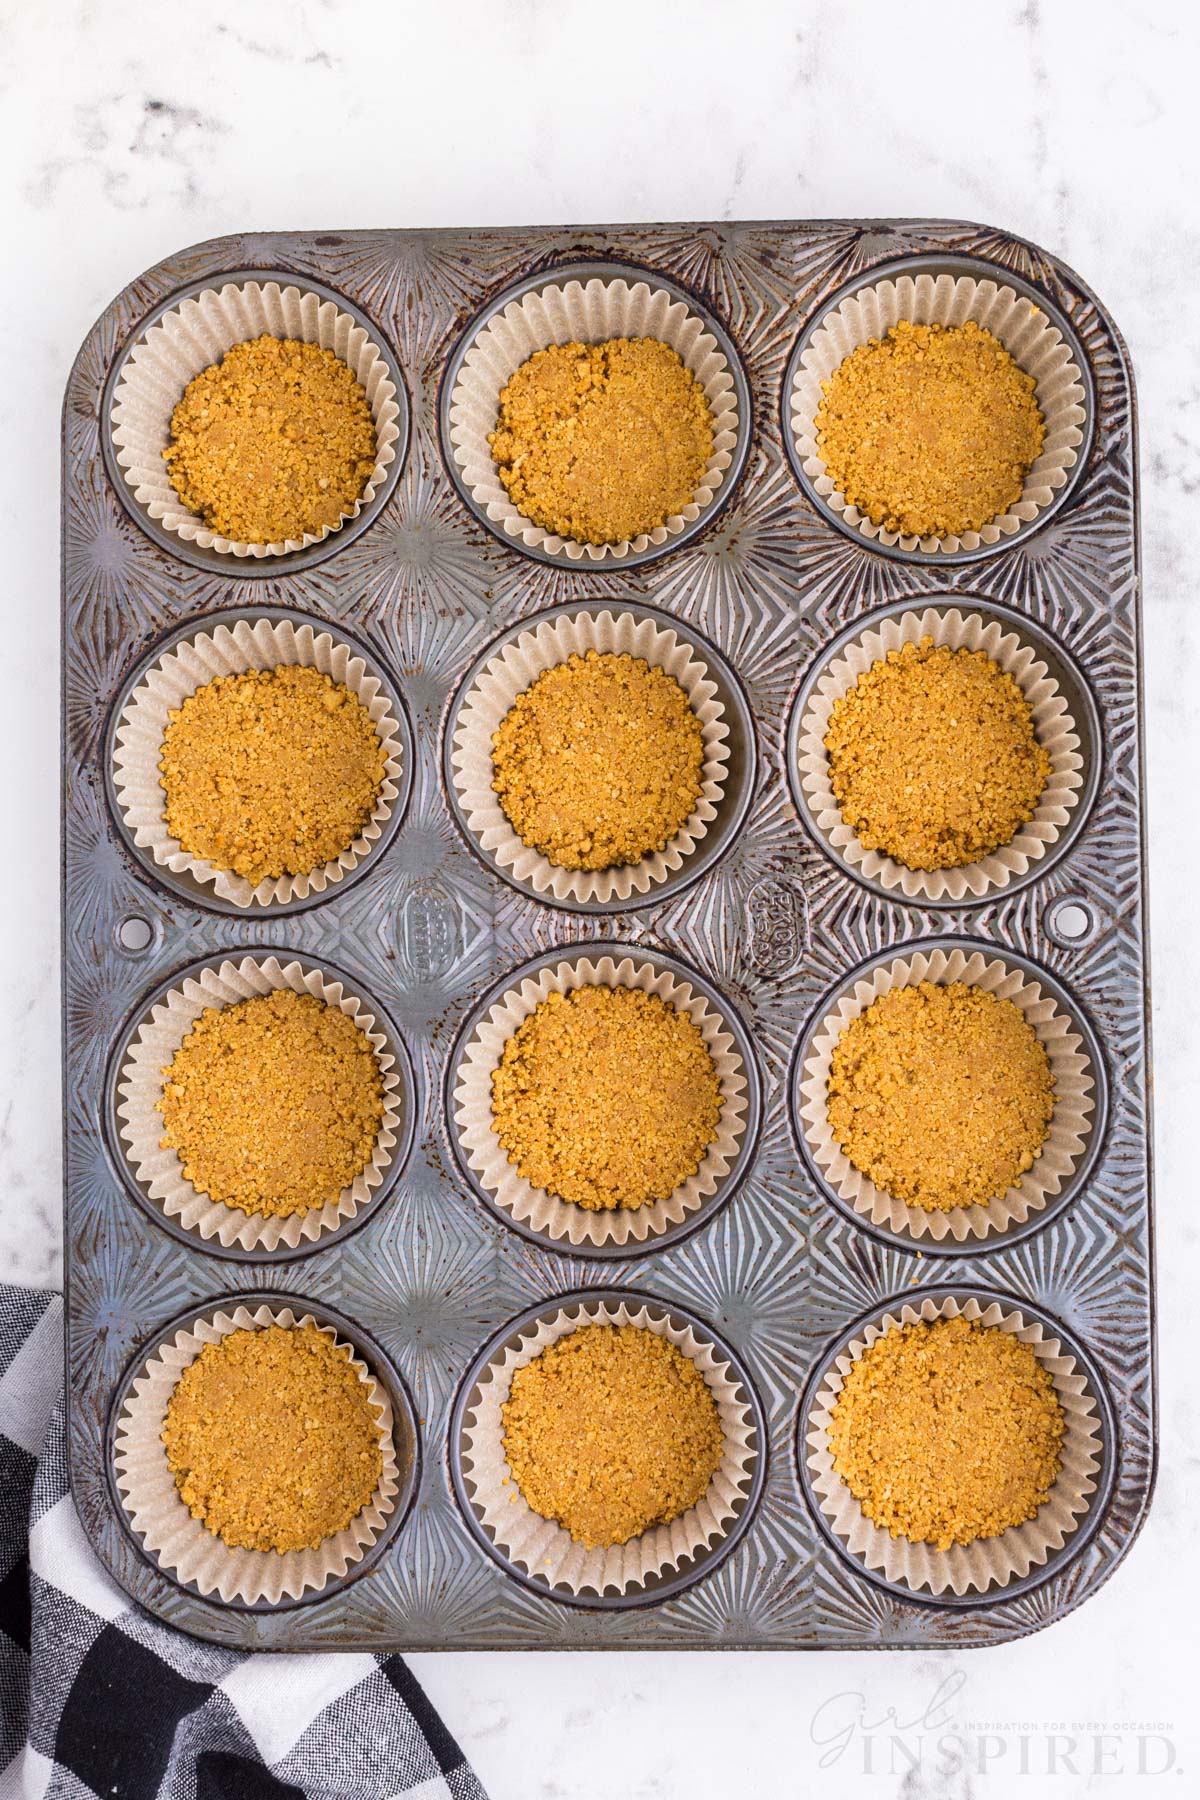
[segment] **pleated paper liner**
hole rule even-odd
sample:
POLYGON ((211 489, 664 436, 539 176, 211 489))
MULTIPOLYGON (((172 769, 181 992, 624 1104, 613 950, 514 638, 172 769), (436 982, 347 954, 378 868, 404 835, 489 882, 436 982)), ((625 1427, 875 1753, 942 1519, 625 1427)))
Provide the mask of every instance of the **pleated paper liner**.
POLYGON ((449 448, 463 483, 487 518, 524 546, 568 561, 617 566, 631 556, 668 543, 714 505, 733 459, 741 428, 735 382, 725 355, 702 315, 668 290, 645 280, 593 279, 548 285, 514 299, 478 327, 463 360, 449 400, 449 448), (539 350, 572 342, 595 343, 622 337, 649 337, 670 345, 703 388, 712 414, 713 448, 700 484, 687 507, 648 533, 614 544, 583 544, 543 530, 516 508, 501 480, 487 437, 496 430, 501 392, 517 369, 539 350))
POLYGON ((401 1480, 394 1435, 395 1423, 389 1394, 348 1344, 353 1366, 366 1387, 380 1427, 383 1470, 375 1495, 349 1525, 313 1549, 280 1552, 231 1547, 192 1517, 177 1488, 161 1438, 169 1400, 180 1377, 206 1347, 239 1329, 263 1329, 273 1324, 289 1329, 312 1324, 337 1345, 345 1343, 334 1329, 285 1305, 277 1310, 263 1303, 250 1310, 244 1304, 199 1320, 157 1347, 132 1385, 116 1422, 114 1458, 118 1493, 131 1526, 161 1568, 183 1584, 194 1584, 203 1595, 248 1605, 300 1599, 307 1590, 321 1590, 344 1575, 376 1541, 396 1507, 401 1480))
POLYGON ((380 488, 401 447, 401 410, 394 381, 381 347, 355 318, 301 282, 281 288, 277 281, 249 281, 206 289, 163 314, 129 353, 113 398, 110 427, 117 462, 136 500, 147 508, 150 517, 188 543, 237 558, 282 556, 320 542, 360 513, 380 488), (169 447, 171 417, 189 382, 236 345, 265 335, 315 344, 332 352, 349 367, 364 388, 376 431, 376 464, 360 498, 337 524, 299 538, 267 544, 234 541, 216 534, 185 506, 169 479, 163 452, 169 447))
POLYGON ((460 700, 451 727, 451 777, 467 830, 502 871, 546 898, 605 904, 651 890, 678 871, 717 815, 729 769, 729 732, 716 683, 690 644, 667 625, 614 608, 611 612, 568 614, 536 623, 493 655, 460 700), (591 650, 640 658, 671 675, 686 694, 702 730, 701 792, 691 815, 663 851, 651 851, 637 863, 593 871, 560 868, 521 841, 494 793, 493 735, 519 696, 545 671, 591 650))
POLYGON ((928 273, 887 279, 859 288, 824 318, 801 355, 790 397, 790 412, 796 452, 815 491, 862 539, 932 557, 996 545, 1032 522, 1064 486, 1077 459, 1087 419, 1087 391, 1074 350, 1048 315, 1012 288, 989 279, 928 273), (958 327, 970 320, 992 332, 1023 370, 1037 379, 1036 397, 1045 427, 1043 450, 1027 474, 1022 495, 1009 509, 976 531, 939 538, 907 536, 876 525, 837 490, 818 448, 816 417, 822 398, 822 385, 854 350, 870 340, 883 338, 901 320, 958 327))
POLYGON ((124 707, 114 733, 113 772, 115 797, 136 844, 148 850, 157 865, 211 885, 216 896, 240 907, 266 909, 326 892, 354 870, 377 844, 410 773, 403 768, 400 727, 386 692, 359 653, 324 630, 264 618, 220 625, 167 651, 143 676, 124 707), (311 667, 348 688, 367 710, 386 755, 384 778, 370 816, 362 831, 340 855, 303 874, 262 879, 258 884, 188 852, 169 832, 159 767, 169 715, 200 688, 219 677, 283 666, 311 667))
POLYGON ((918 1593, 965 1595, 1000 1588, 1040 1567, 1079 1528, 1096 1492, 1103 1451, 1100 1410, 1074 1357, 1036 1320, 994 1302, 982 1307, 977 1299, 931 1298, 899 1304, 865 1327, 830 1367, 815 1396, 804 1431, 803 1452, 819 1510, 851 1556, 866 1569, 918 1593), (871 1522, 835 1468, 828 1438, 832 1411, 851 1366, 878 1337, 907 1323, 960 1316, 1012 1332, 1028 1344, 1051 1375, 1067 1424, 1060 1453, 1062 1467, 1051 1492, 1033 1520, 967 1546, 955 1545, 944 1551, 929 1543, 912 1543, 871 1522))
POLYGON ((999 892, 1049 853, 1079 805, 1085 779, 1079 731, 1056 679, 1018 629, 1008 630, 998 621, 952 607, 931 607, 877 620, 838 652, 811 689, 795 740, 800 795, 814 830, 849 868, 895 892, 897 898, 955 903, 999 892), (832 787, 830 759, 824 743, 835 702, 850 691, 864 672, 906 643, 926 638, 954 650, 982 651, 1014 680, 1030 706, 1036 737, 1050 758, 1049 774, 1033 817, 1003 846, 972 863, 952 868, 913 871, 883 851, 867 849, 843 817, 832 787))
POLYGON ((1045 1207, 1070 1179, 1086 1152, 1095 1123, 1097 1078, 1082 1038, 1055 1000, 1028 974, 1002 957, 954 948, 901 955, 867 973, 838 997, 815 1034, 799 1074, 796 1101, 801 1129, 816 1166, 840 1197, 872 1224, 932 1245, 996 1238, 1045 1207), (827 1093, 831 1061, 839 1039, 848 1024, 885 993, 924 981, 942 985, 962 981, 1017 1005, 1046 1050, 1055 1084, 1053 1114, 1042 1150, 1029 1171, 999 1199, 985 1204, 931 1212, 888 1195, 850 1162, 834 1136, 828 1120, 827 1093))
POLYGON ((631 1593, 717 1545, 729 1531, 750 1488, 759 1454, 750 1399, 718 1347, 692 1327, 653 1314, 644 1304, 577 1301, 532 1322, 521 1333, 518 1347, 500 1349, 479 1378, 477 1400, 465 1410, 460 1450, 465 1489, 498 1551, 512 1564, 553 1587, 564 1586, 574 1594, 631 1593), (501 1407, 509 1397, 513 1375, 558 1339, 590 1323, 647 1328, 668 1339, 700 1370, 714 1397, 725 1438, 722 1461, 701 1501, 669 1524, 652 1527, 626 1544, 592 1549, 574 1541, 565 1528, 534 1513, 521 1495, 504 1455, 501 1407))
POLYGON ((727 1175, 737 1159, 746 1128, 748 1106, 747 1073, 732 1032, 702 994, 671 969, 631 955, 618 961, 606 954, 597 960, 585 957, 561 961, 513 983, 479 1023, 462 1053, 453 1094, 454 1120, 465 1156, 484 1188, 514 1220, 564 1245, 623 1246, 637 1241, 653 1248, 653 1239, 697 1210, 727 1175), (720 1082, 721 1112, 717 1138, 707 1151, 698 1171, 679 1185, 669 1197, 637 1208, 594 1211, 535 1187, 511 1164, 496 1132, 491 1109, 491 1078, 509 1038, 551 993, 566 993, 588 985, 625 986, 651 993, 691 1017, 704 1038, 720 1082))
POLYGON ((258 955, 208 966, 167 993, 129 1044, 117 1080, 119 1135, 135 1178, 169 1218, 199 1238, 250 1251, 285 1253, 315 1242, 368 1205, 390 1165, 402 1126, 403 1095, 400 1073, 385 1036, 365 1001, 338 981, 295 961, 282 964, 274 955, 258 955), (205 1008, 220 1008, 282 988, 312 995, 347 1014, 364 1031, 376 1055, 383 1083, 383 1117, 371 1161, 352 1183, 323 1205, 284 1215, 257 1214, 210 1199, 185 1178, 178 1152, 160 1147, 165 1123, 154 1107, 162 1094, 163 1072, 205 1008))

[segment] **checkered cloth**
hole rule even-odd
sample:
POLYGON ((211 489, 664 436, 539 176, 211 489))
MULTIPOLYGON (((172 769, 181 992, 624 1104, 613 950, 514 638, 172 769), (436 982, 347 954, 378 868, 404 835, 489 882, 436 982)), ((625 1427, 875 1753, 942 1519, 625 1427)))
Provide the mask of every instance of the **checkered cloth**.
POLYGON ((134 1608, 104 1572, 84 1536, 68 1492, 62 1400, 62 1310, 60 1297, 0 1285, 0 1800, 87 1800, 98 1795, 126 1800, 300 1800, 487 1800, 483 1789, 414 1677, 397 1656, 240 1654, 182 1636, 134 1608))

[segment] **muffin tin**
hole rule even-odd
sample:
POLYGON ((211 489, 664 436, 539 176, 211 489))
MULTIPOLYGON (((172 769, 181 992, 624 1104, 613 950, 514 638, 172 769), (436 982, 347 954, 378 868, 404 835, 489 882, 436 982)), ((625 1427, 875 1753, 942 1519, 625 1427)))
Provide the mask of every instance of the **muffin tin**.
POLYGON ((72 1492, 90 1538, 120 1586, 160 1618, 227 1646, 283 1649, 905 1647, 999 1643, 1078 1606, 1122 1559, 1149 1506, 1155 1455, 1149 1060, 1141 758, 1136 434, 1132 375, 1118 330, 1080 279, 1045 251, 986 227, 950 222, 843 222, 249 235, 213 241, 171 257, 130 284, 87 336, 68 382, 63 427, 64 1078, 69 1442, 72 1492), (1022 1228, 988 1240, 924 1245, 875 1229, 829 1190, 796 1138, 793 1071, 809 1033, 856 970, 938 939, 1008 957, 1062 998, 1098 1063, 1097 1115, 1082 1170, 1022 1228), (518 1228, 475 1182, 453 1125, 452 1065, 477 1013, 518 968, 591 952, 663 958, 712 995, 741 1032, 752 1107, 737 1166, 678 1231, 613 1250, 570 1248, 518 1228), (158 1343, 193 1317, 263 1300, 332 1321, 415 1421, 411 1490, 368 1557, 302 1603, 243 1607, 205 1598, 162 1572, 127 1523, 113 1475, 113 1431, 124 1393, 158 1343), (1007 1302, 1059 1340, 1086 1375, 1102 1426, 1103 1459, 1088 1512, 1058 1553, 1004 1588, 936 1595, 882 1579, 832 1533, 816 1502, 803 1448, 811 1401, 829 1364, 871 1318, 941 1295, 1007 1302), (705 1556, 635 1595, 575 1596, 507 1563, 487 1536, 463 1479, 461 1426, 489 1351, 579 1294, 690 1321, 727 1355, 749 1395, 757 1433, 754 1481, 731 1529, 705 1556), (122 1047, 133 1021, 195 966, 264 952, 338 977, 369 1002, 400 1050, 413 1141, 347 1227, 282 1255, 231 1250, 166 1219, 127 1167, 115 1108, 122 1047), (798 707, 838 642, 877 613, 945 603, 999 617, 1034 642, 1069 692, 1084 761, 1081 802, 1051 851, 1001 891, 951 906, 912 901, 857 874, 812 829, 792 766, 798 707), (1072 341, 1087 390, 1087 430, 1071 478, 1027 530, 958 559, 871 545, 815 494, 796 456, 790 420, 791 375, 813 326, 857 284, 924 269, 996 279, 1032 296, 1072 341), (241 908, 151 862, 132 841, 112 791, 112 736, 122 705, 146 660, 215 621, 300 616, 359 649, 397 704, 410 773, 383 836, 343 881, 290 906, 241 908), (718 818, 671 879, 614 907, 562 905, 515 884, 481 852, 453 803, 448 740, 459 693, 498 643, 547 611, 610 606, 650 613, 710 651, 734 745, 718 818), (447 433, 453 376, 478 325, 530 288, 590 274, 668 288, 698 313, 732 361, 740 436, 711 504, 668 540, 610 564, 536 553, 490 520, 461 488, 447 433), (108 411, 125 356, 180 297, 249 278, 312 289, 366 326, 397 379, 403 434, 387 480, 357 518, 319 543, 282 556, 229 558, 161 530, 134 498, 113 457, 108 411))

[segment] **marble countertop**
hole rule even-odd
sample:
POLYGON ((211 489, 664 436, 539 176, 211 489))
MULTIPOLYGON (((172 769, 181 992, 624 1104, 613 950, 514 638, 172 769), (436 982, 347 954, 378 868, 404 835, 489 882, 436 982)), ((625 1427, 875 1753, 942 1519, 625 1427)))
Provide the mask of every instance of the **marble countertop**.
POLYGON ((37 7, 0 0, 0 204, 10 272, 0 405, 4 705, 1 709, 4 843, 21 847, 22 864, 0 891, 0 1272, 42 1286, 60 1280, 57 693, 58 417, 66 371, 92 319, 137 271, 185 243, 244 228, 908 215, 966 217, 1006 226, 1057 251, 1101 293, 1129 340, 1139 385, 1142 441, 1146 689, 1155 1006, 1162 1465, 1153 1515, 1127 1562, 1086 1608, 1029 1641, 975 1655, 464 1655, 412 1661, 496 1800, 690 1799, 819 1791, 828 1796, 1131 1795, 1173 1762, 1174 1793, 1200 1789, 1200 1732, 1186 1660, 1200 1588, 1193 1533, 1198 1445, 1189 1295, 1200 1276, 1200 1238, 1183 1179, 1200 1066, 1195 1003, 1179 972, 1194 966, 1200 610, 1191 591, 1200 471, 1200 143, 1194 118, 1200 18, 1181 0, 953 7, 941 0, 835 8, 808 0, 585 5, 579 0, 461 0, 453 7, 343 0, 209 0, 203 34, 186 10, 73 0, 37 7))

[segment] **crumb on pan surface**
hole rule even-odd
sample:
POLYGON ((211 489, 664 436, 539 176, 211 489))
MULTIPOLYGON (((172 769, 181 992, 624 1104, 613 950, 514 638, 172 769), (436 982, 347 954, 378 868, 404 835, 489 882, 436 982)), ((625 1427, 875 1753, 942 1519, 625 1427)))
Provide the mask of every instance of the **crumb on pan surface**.
POLYGON ((597 984, 549 995, 508 1039, 492 1078, 492 1113, 496 1133, 510 1161, 530 1184, 590 1210, 633 1209, 666 1197, 697 1171, 716 1136, 721 1110, 720 1082, 701 1031, 687 1013, 641 989, 597 984))
POLYGON ((991 332, 972 321, 957 326, 925 325, 901 320, 881 339, 872 339, 853 350, 821 385, 823 397, 815 418, 818 450, 837 489, 878 527, 917 538, 957 536, 978 531, 1020 500, 1026 477, 1044 447, 1044 421, 1035 396, 1037 385, 991 332))
POLYGON ((282 1553, 311 1548, 348 1526, 376 1492, 382 1472, 381 1432, 368 1389, 350 1361, 350 1352, 312 1325, 288 1328, 272 1324, 261 1329, 238 1329, 206 1347, 182 1373, 168 1403, 162 1438, 176 1485, 189 1513, 229 1547, 282 1553))
POLYGON ((854 687, 834 701, 824 742, 829 755, 832 788, 844 820, 867 849, 883 851, 914 871, 962 867, 1007 844, 1034 817, 1050 771, 1050 757, 1037 738, 1030 707, 1016 680, 983 652, 938 646, 928 636, 889 652, 860 674, 854 687))
POLYGON ((925 981, 885 993, 845 1026, 832 1053, 827 1098, 828 1120, 835 1137, 851 1163, 894 1199, 931 1211, 988 1203, 1020 1183, 1043 1149, 1054 1107, 1054 1082, 1044 1045, 1015 1002, 961 982, 938 984, 925 981))
POLYGON ((592 651, 545 670, 515 701, 493 737, 494 791, 519 838, 559 868, 594 870, 637 863, 649 852, 663 850, 689 819, 701 794, 704 753, 701 726, 681 685, 664 670, 628 655, 592 651))
POLYGON ((722 1461, 724 1437, 715 1400, 700 1370, 668 1338, 638 1326, 587 1325, 557 1340, 512 1376, 511 1397, 502 1407, 504 1451, 518 1489, 534 1512, 563 1526, 575 1541, 593 1548, 622 1544, 682 1515, 702 1498, 722 1461))
POLYGON ((251 1213, 282 1216, 322 1206, 354 1181, 372 1159, 383 1114, 383 1084, 377 1057, 365 1032, 346 1014, 313 995, 282 988, 225 1006, 205 1008, 163 1072, 163 1093, 156 1106, 165 1120, 161 1147, 177 1151, 185 1178, 210 1199, 251 1213))
POLYGON ((999 1534, 1034 1518, 1060 1472, 1065 1419, 1051 1376, 1030 1347, 1013 1333, 959 1317, 896 1326, 875 1340, 851 1366, 831 1413, 829 1435, 835 1468, 872 1522, 899 1537, 945 1550, 999 1534))
POLYGON ((713 448, 712 414, 704 391, 673 348, 657 339, 617 338, 593 345, 573 342, 538 351, 517 369, 501 392, 496 428, 488 439, 501 481, 517 509, 542 529, 579 543, 623 544, 666 523, 694 499, 713 448))
POLYGON ((159 765, 167 828, 186 852, 258 885, 262 880, 304 874, 335 860, 355 842, 370 819, 384 779, 387 755, 366 707, 345 685, 312 667, 283 665, 276 668, 215 677, 169 713, 159 765))
POLYGON ((252 545, 299 540, 336 525, 358 503, 376 465, 376 432, 364 389, 347 365, 332 352, 313 344, 266 335, 236 345, 189 383, 172 415, 169 446, 163 453, 170 480, 184 505, 220 537, 252 545))

